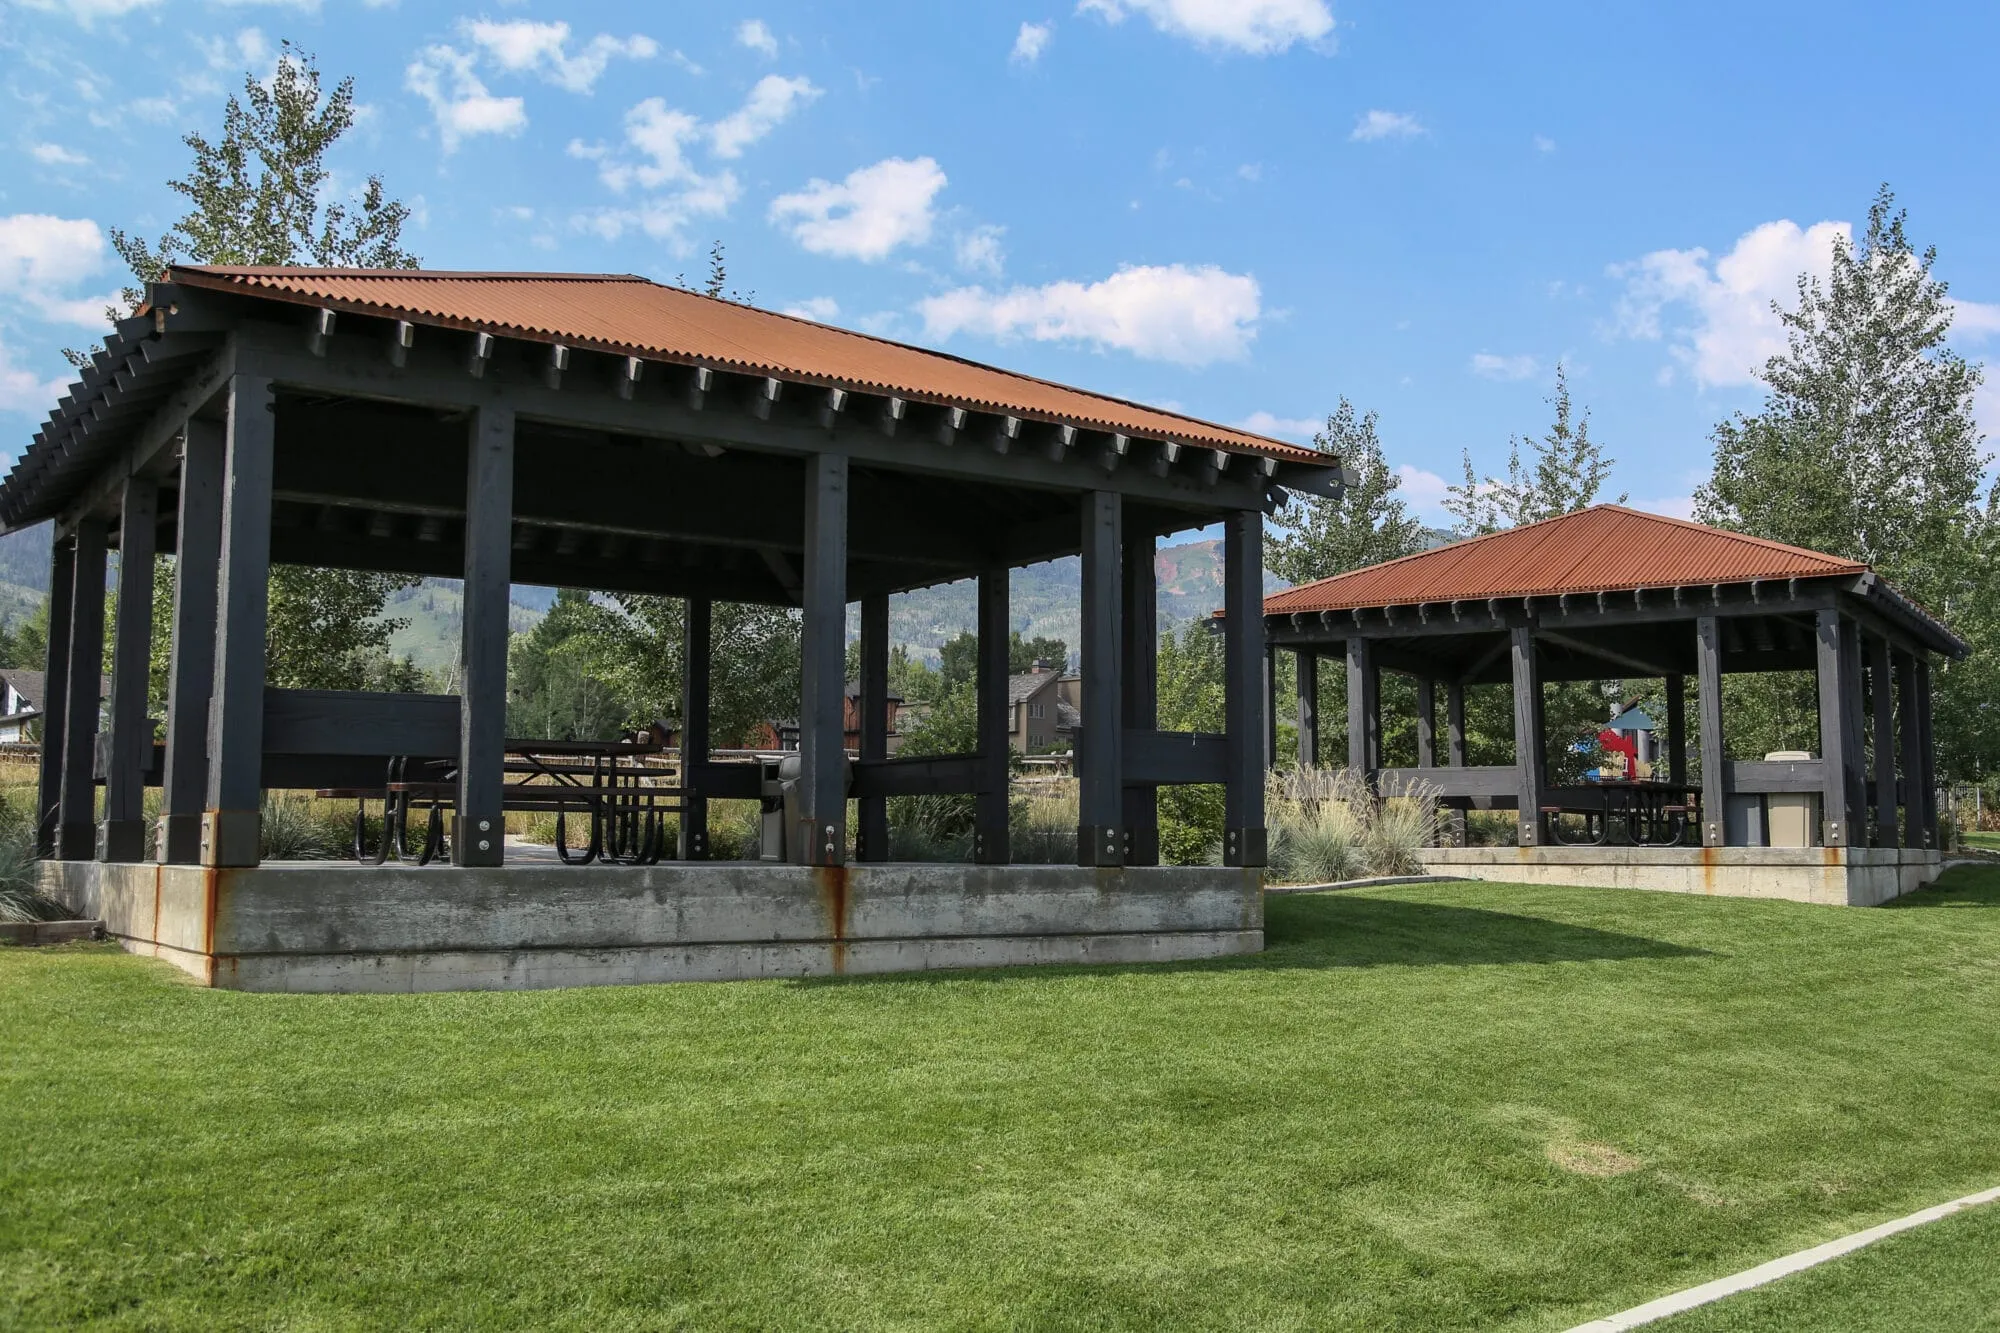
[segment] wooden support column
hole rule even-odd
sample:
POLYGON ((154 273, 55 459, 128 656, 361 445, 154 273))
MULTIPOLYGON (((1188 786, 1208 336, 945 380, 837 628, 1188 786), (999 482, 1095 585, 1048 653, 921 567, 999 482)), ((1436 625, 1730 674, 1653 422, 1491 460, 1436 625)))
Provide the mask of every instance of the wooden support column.
POLYGON ((1348 756, 1347 765, 1362 780, 1372 787, 1380 764, 1380 732, 1379 671, 1375 664, 1372 641, 1356 637, 1346 641, 1347 665, 1348 756))
POLYGON ((1896 846, 1898 837, 1896 751, 1894 731, 1894 700, 1890 645, 1885 637, 1871 635, 1868 641, 1868 685, 1873 727, 1873 772, 1875 793, 1872 805, 1875 846, 1885 848, 1896 846))
POLYGON ((1297 744, 1297 762, 1303 768, 1317 767, 1319 761, 1318 670, 1318 653, 1302 649, 1296 652, 1297 744))
POLYGON ((1841 702, 1845 711, 1843 733, 1847 749, 1844 765, 1850 845, 1867 845, 1869 811, 1866 791, 1867 775, 1865 704, 1865 655, 1859 623, 1851 619, 1843 622, 1841 647, 1843 686, 1841 702))
POLYGON ((119 569, 109 717, 110 740, 105 771, 104 818, 97 841, 98 859, 110 862, 137 862, 147 859, 147 834, 143 814, 144 775, 151 758, 153 728, 148 715, 152 627, 152 603, 158 492, 157 484, 149 478, 127 477, 120 504, 119 569))
POLYGON ((1465 718, 1465 686, 1462 681, 1454 679, 1447 682, 1447 750, 1449 767, 1463 767, 1467 764, 1465 718))
POLYGON ((455 866, 500 866, 504 860, 505 743, 516 416, 510 406, 481 403, 470 415, 467 456, 458 787, 452 853, 455 866))
POLYGON ((1518 625, 1511 630, 1510 647, 1512 665, 1514 733, 1516 754, 1517 840, 1519 847, 1537 846, 1542 842, 1540 811, 1545 762, 1541 741, 1540 702, 1541 685, 1531 628, 1518 625))
POLYGON ((1009 570, 1002 565, 982 571, 977 580, 976 611, 976 670, 977 750, 980 761, 974 825, 974 862, 981 864, 1006 864, 1010 859, 1008 816, 1010 735, 1009 680, 1010 675, 1009 570))
POLYGON ((1721 646, 1719 622, 1715 616, 1703 616, 1696 619, 1697 695, 1700 732, 1699 740, 1702 768, 1702 843, 1704 847, 1725 845, 1727 826, 1726 810, 1728 786, 1722 703, 1721 646))
POLYGON ((1675 785, 1686 785, 1687 779, 1686 692, 1684 675, 1674 674, 1663 678, 1666 701, 1666 737, 1668 780, 1675 785))
POLYGON ((102 686, 101 668, 105 591, 107 525, 102 518, 87 516, 77 522, 68 651, 69 668, 63 700, 61 796, 56 855, 63 860, 93 860, 96 850, 95 788, 93 770, 102 686))
POLYGON ((157 860, 170 864, 200 863, 201 819, 207 783, 207 735, 216 644, 217 578, 221 550, 224 443, 223 429, 214 422, 190 420, 185 427, 180 464, 177 532, 162 799, 155 850, 157 860))
POLYGON ((1420 768, 1436 767, 1436 713, 1434 680, 1428 676, 1420 676, 1416 683, 1416 729, 1417 763, 1420 768))
POLYGON ((1830 608, 1818 611, 1816 626, 1817 688, 1821 758, 1824 777, 1822 785, 1822 841, 1825 846, 1845 846, 1850 844, 1852 816, 1848 803, 1850 785, 1846 776, 1852 749, 1846 732, 1850 713, 1845 696, 1850 687, 1845 670, 1847 655, 1842 646, 1843 628, 1838 611, 1830 608))
POLYGON ((810 865, 837 866, 845 863, 847 784, 844 732, 846 591, 848 531, 848 463, 844 454, 812 454, 805 463, 805 514, 803 564, 802 678, 797 823, 786 831, 792 861, 810 865))
POLYGON ((1256 688, 1254 675, 1258 662, 1268 654, 1263 613, 1263 512, 1255 510, 1231 514, 1224 522, 1225 676, 1225 708, 1228 745, 1224 850, 1224 866, 1262 867, 1268 864, 1264 801, 1266 772, 1274 755, 1259 755, 1254 747, 1256 739, 1270 735, 1269 696, 1256 688))
POLYGON ((1899 789, 1893 799, 1902 805, 1901 847, 1920 850, 1926 846, 1922 801, 1918 789, 1923 768, 1923 735, 1922 710, 1916 680, 1916 656, 1910 653, 1897 653, 1895 662, 1901 749, 1899 789))
POLYGON ((1941 846, 1937 804, 1936 758, 1933 730, 1932 689, 1928 662, 1919 656, 1915 668, 1918 702, 1918 716, 1920 736, 1917 807, 1921 812, 1925 847, 1935 849, 1941 846))
POLYGON ((1085 495, 1081 509, 1081 718, 1077 749, 1079 776, 1078 864, 1088 866, 1117 866, 1124 861, 1121 666, 1122 627, 1121 598, 1122 503, 1118 493, 1099 491, 1085 495))
POLYGON ((260 859, 262 745, 275 426, 271 380, 241 372, 231 378, 228 393, 213 673, 207 745, 207 793, 202 825, 200 860, 208 866, 250 866, 260 859))
POLYGON ((43 698, 37 701, 42 710, 42 740, 39 760, 36 817, 36 855, 47 860, 56 856, 59 837, 68 671, 73 603, 76 545, 72 538, 60 538, 53 543, 43 698))
MULTIPOLYGON (((1277 649, 1267 642, 1264 651, 1263 665, 1264 671, 1262 686, 1265 733, 1264 764, 1266 768, 1275 767, 1278 761, 1279 746, 1277 705, 1278 679, 1277 649)), ((1257 610, 1261 621, 1261 604, 1257 610)))
MULTIPOLYGON (((1150 732, 1158 729, 1157 682, 1158 641, 1156 539, 1150 530, 1126 534, 1121 559, 1122 608, 1121 693, 1123 728, 1150 732)), ((1159 865, 1157 788, 1148 784, 1124 786, 1122 814, 1126 847, 1126 865, 1159 865)))
POLYGON ((702 777, 710 760, 710 717, 712 646, 712 604, 708 598, 689 597, 685 600, 683 626, 682 721, 680 755, 682 785, 687 789, 679 822, 679 857, 687 862, 708 860, 707 797, 701 788, 702 777))
MULTIPOLYGON (((882 592, 863 597, 860 604, 859 751, 861 762, 880 762, 888 757, 889 596, 882 592)), ((856 860, 882 862, 890 857, 886 797, 865 795, 857 800, 856 860)))

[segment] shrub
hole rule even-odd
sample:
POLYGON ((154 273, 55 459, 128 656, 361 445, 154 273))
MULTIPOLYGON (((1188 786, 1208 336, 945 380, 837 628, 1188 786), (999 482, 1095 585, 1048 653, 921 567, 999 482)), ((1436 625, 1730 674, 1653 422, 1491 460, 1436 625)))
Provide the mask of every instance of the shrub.
POLYGON ((0 921, 68 920, 74 915, 71 910, 39 893, 33 817, 33 796, 29 795, 24 805, 18 796, 11 799, 0 798, 0 921))
POLYGON ((1072 779, 1060 779, 1054 782, 1036 783, 1010 803, 1010 860, 1024 864, 1074 864, 1077 854, 1078 800, 1076 782, 1072 779))
POLYGON ((1372 875, 1411 874, 1421 870, 1419 850, 1434 843, 1438 834, 1437 793, 1425 787, 1388 800, 1380 799, 1350 771, 1343 769, 1295 768, 1271 773, 1266 789, 1270 876, 1280 883, 1330 883, 1372 875))
POLYGON ((324 860, 333 858, 351 840, 351 812, 337 831, 327 812, 320 810, 312 798, 289 792, 266 793, 262 808, 260 857, 264 860, 324 860))

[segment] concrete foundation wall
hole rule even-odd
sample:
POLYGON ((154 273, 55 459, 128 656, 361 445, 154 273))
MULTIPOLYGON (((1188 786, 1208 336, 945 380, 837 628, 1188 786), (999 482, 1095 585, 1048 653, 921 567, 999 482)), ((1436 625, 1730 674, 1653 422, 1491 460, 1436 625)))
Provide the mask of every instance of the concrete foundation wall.
POLYGON ((1428 871, 1474 879, 1565 886, 1626 888, 1652 891, 1779 899, 1832 905, 1874 906, 1921 888, 1941 873, 1942 855, 1935 851, 1863 848, 1641 848, 1609 847, 1511 847, 1427 849, 1419 854, 1428 871))
POLYGON ((1090 869, 1052 866, 866 865, 836 869, 729 863, 620 867, 517 866, 489 869, 293 863, 234 870, 49 861, 42 869, 44 890, 80 913, 104 919, 108 933, 136 952, 167 958, 210 985, 250 990, 381 991, 513 988, 878 972, 1051 963, 1168 962, 1262 950, 1261 871, 1212 868, 1090 869))

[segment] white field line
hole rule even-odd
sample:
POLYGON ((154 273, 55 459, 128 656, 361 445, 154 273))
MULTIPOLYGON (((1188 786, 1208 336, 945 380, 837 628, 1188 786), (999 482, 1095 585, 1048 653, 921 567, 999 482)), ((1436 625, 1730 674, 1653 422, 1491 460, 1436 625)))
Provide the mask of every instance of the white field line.
POLYGON ((1573 1327, 1568 1333, 1621 1333, 1803 1271, 1896 1234, 1930 1223, 1968 1208, 2000 1200, 2000 1187, 1953 1200, 1758 1266, 1618 1313, 1573 1327))

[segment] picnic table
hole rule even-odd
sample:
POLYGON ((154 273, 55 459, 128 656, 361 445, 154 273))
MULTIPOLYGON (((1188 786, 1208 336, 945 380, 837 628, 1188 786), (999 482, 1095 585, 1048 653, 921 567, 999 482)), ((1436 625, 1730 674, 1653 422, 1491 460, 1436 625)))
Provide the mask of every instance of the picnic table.
MULTIPOLYGON (((555 814, 555 848, 563 864, 586 865, 596 861, 628 865, 652 865, 665 854, 666 816, 681 811, 687 791, 665 759, 664 728, 615 741, 508 739, 503 764, 502 809, 555 814), (571 815, 587 818, 588 835, 580 848, 570 848, 571 815)), ((362 864, 381 864, 391 857, 421 865, 449 856, 449 814, 456 800, 458 777, 456 760, 398 756, 390 759, 381 788, 324 788, 318 796, 357 801, 352 852, 362 864), (382 808, 381 832, 370 844, 368 813, 370 801, 382 808), (413 830, 413 815, 422 813, 421 830, 413 830)))
POLYGON ((1632 845, 1662 847, 1680 845, 1690 828, 1700 824, 1700 789, 1689 785, 1643 779, 1611 779, 1545 790, 1540 813, 1546 817, 1551 841, 1563 845, 1602 845, 1610 841, 1612 819, 1620 819, 1632 845), (1564 815, 1581 816, 1582 826, 1580 836, 1565 836, 1563 820, 1564 815))

